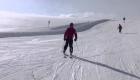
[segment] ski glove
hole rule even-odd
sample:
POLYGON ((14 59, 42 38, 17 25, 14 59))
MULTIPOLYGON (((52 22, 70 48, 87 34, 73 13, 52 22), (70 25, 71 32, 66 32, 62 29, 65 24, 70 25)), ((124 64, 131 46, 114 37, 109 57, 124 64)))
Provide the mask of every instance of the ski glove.
POLYGON ((76 37, 74 40, 75 41, 77 41, 76 37))
POLYGON ((65 41, 66 41, 65 37, 64 40, 65 41))

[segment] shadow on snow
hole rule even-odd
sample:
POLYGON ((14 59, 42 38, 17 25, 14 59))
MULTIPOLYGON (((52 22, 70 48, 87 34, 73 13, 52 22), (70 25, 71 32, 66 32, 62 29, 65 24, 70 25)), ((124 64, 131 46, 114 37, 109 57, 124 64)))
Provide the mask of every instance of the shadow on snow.
POLYGON ((116 68, 110 66, 106 64, 101 63, 92 61, 82 58, 75 56, 73 56, 73 58, 86 62, 96 65, 107 68, 120 73, 130 76, 135 78, 140 79, 140 77, 134 74, 130 73, 127 72, 116 68))

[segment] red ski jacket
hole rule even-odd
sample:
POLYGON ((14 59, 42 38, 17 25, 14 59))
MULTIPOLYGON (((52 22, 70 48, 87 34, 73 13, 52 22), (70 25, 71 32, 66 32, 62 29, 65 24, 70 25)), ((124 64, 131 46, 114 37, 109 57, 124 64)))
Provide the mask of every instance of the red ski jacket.
POLYGON ((73 40, 74 35, 75 36, 75 40, 77 40, 77 34, 76 30, 72 27, 71 27, 67 28, 67 30, 65 32, 64 36, 64 40, 73 40))

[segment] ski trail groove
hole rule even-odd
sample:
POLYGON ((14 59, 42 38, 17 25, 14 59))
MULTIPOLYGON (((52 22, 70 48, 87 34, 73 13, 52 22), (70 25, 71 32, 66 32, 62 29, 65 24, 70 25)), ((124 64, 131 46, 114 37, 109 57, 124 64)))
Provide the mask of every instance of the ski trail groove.
POLYGON ((81 77, 83 77, 79 75, 80 73, 81 65, 78 65, 77 76, 78 80, 81 80, 80 76, 81 77))
POLYGON ((77 61, 76 67, 77 65, 78 67, 79 68, 75 68, 75 79, 73 80, 79 80, 80 76, 79 78, 79 71, 81 66, 79 65, 80 61, 77 61))
POLYGON ((83 80, 83 75, 84 71, 83 73, 83 67, 81 65, 80 70, 80 79, 78 80, 83 80))
POLYGON ((78 80, 82 80, 81 67, 81 61, 79 60, 78 68, 77 73, 78 80))
POLYGON ((72 80, 77 80, 78 74, 78 72, 77 65, 79 69, 79 65, 78 65, 80 61, 81 60, 74 60, 74 63, 72 64, 73 68, 72 70, 72 74, 71 77, 72 75, 72 80))
POLYGON ((76 77, 75 67, 73 67, 76 62, 76 60, 74 60, 71 66, 72 73, 71 74, 72 77, 71 78, 72 80, 76 80, 75 75, 76 77))
POLYGON ((100 66, 96 65, 96 71, 98 80, 102 80, 101 79, 99 72, 99 67, 100 66))
POLYGON ((63 66, 68 62, 64 62, 62 63, 56 67, 56 69, 54 73, 54 75, 52 79, 52 80, 56 80, 56 79, 58 75, 58 71, 60 70, 61 72, 61 67, 63 70, 63 66))
MULTIPOLYGON (((120 61, 123 67, 126 71, 131 72, 129 70, 125 65, 123 60, 120 56, 120 61)), ((130 78, 132 77, 128 76, 127 75, 127 79, 130 80, 132 80, 130 78)))

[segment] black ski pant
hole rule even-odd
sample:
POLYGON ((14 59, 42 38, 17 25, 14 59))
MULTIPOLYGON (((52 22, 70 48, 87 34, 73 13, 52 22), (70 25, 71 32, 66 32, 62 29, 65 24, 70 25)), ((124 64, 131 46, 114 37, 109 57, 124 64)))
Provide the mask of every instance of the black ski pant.
POLYGON ((70 55, 72 55, 73 51, 73 40, 66 40, 66 42, 64 46, 64 51, 63 52, 65 55, 65 50, 66 52, 68 45, 70 50, 70 55))
POLYGON ((122 29, 119 29, 119 33, 121 33, 122 29))

